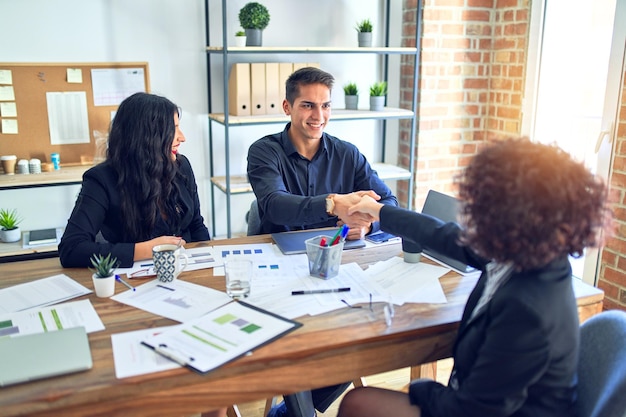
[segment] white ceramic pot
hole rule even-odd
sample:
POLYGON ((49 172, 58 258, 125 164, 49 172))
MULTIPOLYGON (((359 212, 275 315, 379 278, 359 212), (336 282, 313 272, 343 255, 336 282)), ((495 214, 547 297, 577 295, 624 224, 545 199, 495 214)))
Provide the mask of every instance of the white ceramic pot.
POLYGON ((372 32, 358 32, 358 46, 361 47, 371 47, 372 45, 372 32))
POLYGON ((21 236, 21 229, 18 227, 10 230, 0 229, 0 240, 3 242, 7 243, 16 242, 20 240, 21 236))
POLYGON ((115 274, 105 278, 100 278, 93 274, 92 277, 95 292, 96 296, 104 298, 113 296, 115 292, 115 274))
POLYGON ((235 47, 245 47, 246 45, 246 41, 247 37, 245 36, 235 36, 235 47))

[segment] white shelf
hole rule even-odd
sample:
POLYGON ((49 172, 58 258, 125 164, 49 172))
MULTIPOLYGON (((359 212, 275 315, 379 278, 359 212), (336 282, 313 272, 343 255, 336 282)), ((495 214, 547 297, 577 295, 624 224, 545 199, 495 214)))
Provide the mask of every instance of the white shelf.
MULTIPOLYGON (((330 121, 346 120, 365 120, 370 119, 374 120, 391 119, 411 119, 414 115, 413 111, 397 108, 391 108, 387 107, 380 111, 372 111, 365 109, 356 110, 334 109, 332 111, 330 121)), ((268 115, 246 116, 239 116, 229 115, 228 120, 228 125, 249 125, 260 124, 285 123, 289 121, 289 117, 283 114, 272 114, 268 115)), ((210 113, 209 119, 225 125, 225 113, 210 113)))
POLYGON ((269 47, 267 46, 253 47, 248 46, 244 47, 227 47, 225 51, 223 47, 219 46, 207 46, 206 51, 210 53, 222 53, 226 51, 228 53, 243 53, 247 54, 262 53, 279 53, 283 54, 290 53, 333 53, 350 54, 355 53, 372 54, 417 54, 417 48, 409 47, 327 47, 305 46, 299 47, 285 46, 281 47, 279 46, 269 47))

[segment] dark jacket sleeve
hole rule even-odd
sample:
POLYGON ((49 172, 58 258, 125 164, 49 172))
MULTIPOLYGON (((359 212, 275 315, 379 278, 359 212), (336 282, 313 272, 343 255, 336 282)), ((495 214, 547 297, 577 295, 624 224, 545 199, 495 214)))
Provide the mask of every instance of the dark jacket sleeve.
MULTIPOLYGON (((118 195, 114 177, 107 172, 103 167, 97 166, 86 172, 83 176, 82 187, 68 222, 59 246, 60 261, 63 267, 91 267, 89 260, 93 254, 100 254, 105 255, 110 253, 120 261, 120 267, 129 267, 133 266, 134 250, 134 243, 96 243, 96 236, 101 229, 107 215, 111 215, 111 200, 118 195)), ((121 224, 121 218, 116 220, 121 224)))

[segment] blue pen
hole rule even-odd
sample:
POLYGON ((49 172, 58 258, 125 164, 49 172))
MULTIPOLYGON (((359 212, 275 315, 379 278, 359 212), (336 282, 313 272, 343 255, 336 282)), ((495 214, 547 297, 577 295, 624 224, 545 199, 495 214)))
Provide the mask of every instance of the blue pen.
POLYGON ((120 275, 115 275, 115 279, 119 282, 120 282, 127 287, 133 291, 136 291, 136 288, 133 287, 121 278, 120 275))

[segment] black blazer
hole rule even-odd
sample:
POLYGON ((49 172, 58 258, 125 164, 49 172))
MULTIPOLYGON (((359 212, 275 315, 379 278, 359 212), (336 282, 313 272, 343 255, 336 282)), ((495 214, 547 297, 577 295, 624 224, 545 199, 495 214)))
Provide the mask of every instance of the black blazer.
POLYGON ((558 417, 574 415, 573 406, 576 393, 579 334, 577 307, 571 281, 571 268, 567 257, 557 259, 540 269, 516 273, 497 291, 485 309, 470 321, 470 316, 483 291, 486 279, 485 269, 488 262, 456 242, 461 228, 455 223, 443 223, 433 217, 385 205, 381 211, 381 228, 478 268, 483 272, 465 307, 453 352, 454 366, 448 387, 431 380, 416 380, 411 383, 409 393, 411 402, 421 408, 423 417, 463 416, 488 417, 506 416, 525 417, 558 417))
MULTIPOLYGON (((135 242, 125 242, 122 236, 121 223, 122 216, 120 202, 120 195, 117 185, 118 175, 109 163, 106 161, 84 172, 81 190, 59 246, 60 262, 65 267, 84 267, 91 266, 89 260, 92 254, 112 254, 121 262, 120 267, 132 267, 135 242), (106 242, 95 242, 99 231, 106 242)), ((175 180, 180 187, 180 197, 179 204, 182 210, 179 230, 172 230, 163 219, 158 220, 149 238, 176 234, 188 242, 209 240, 210 236, 201 214, 196 182, 191 166, 187 158, 179 154, 177 159, 182 177, 177 176, 175 180)))

